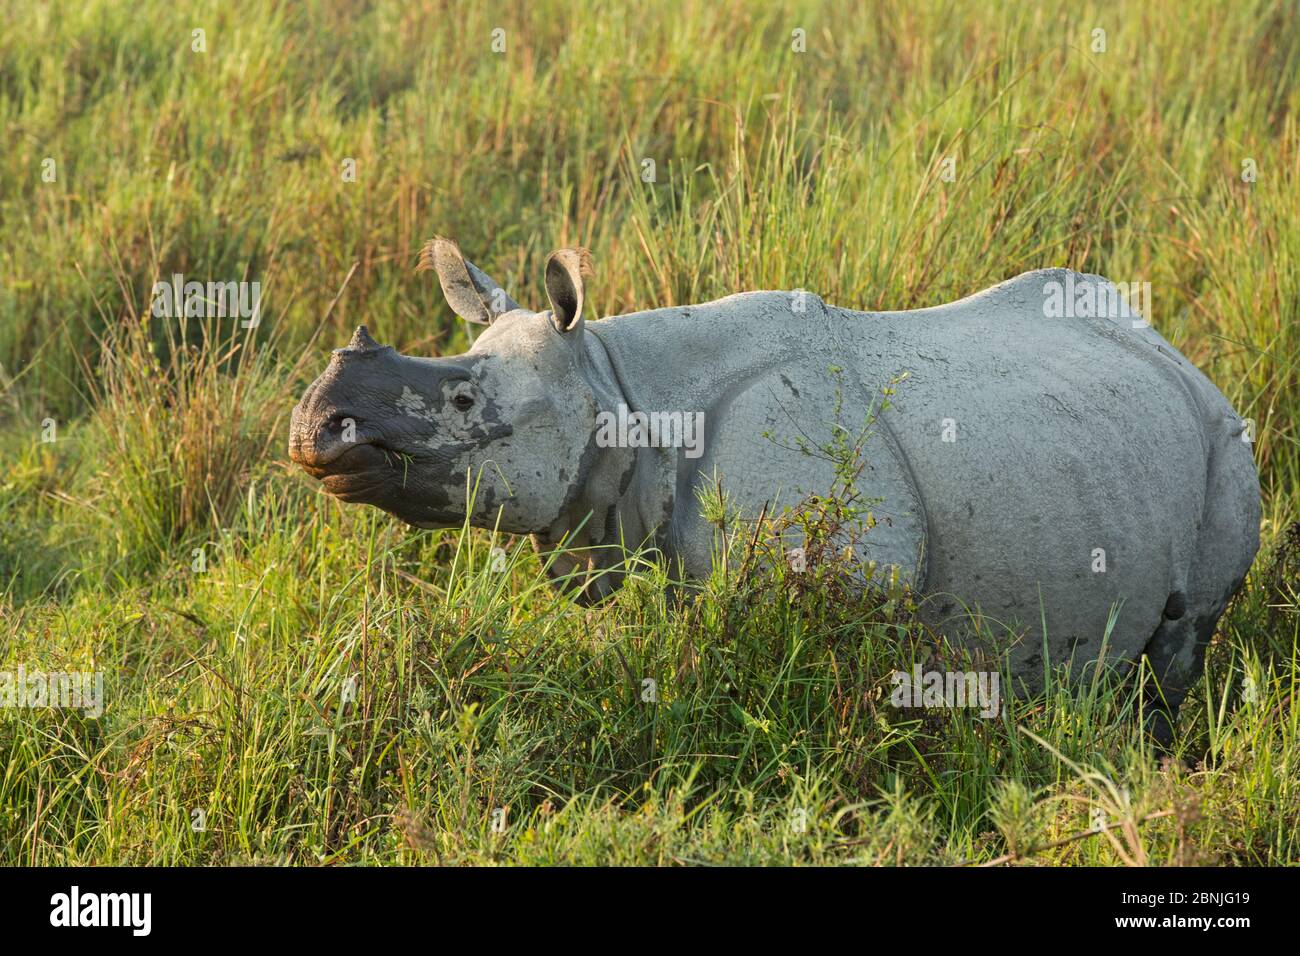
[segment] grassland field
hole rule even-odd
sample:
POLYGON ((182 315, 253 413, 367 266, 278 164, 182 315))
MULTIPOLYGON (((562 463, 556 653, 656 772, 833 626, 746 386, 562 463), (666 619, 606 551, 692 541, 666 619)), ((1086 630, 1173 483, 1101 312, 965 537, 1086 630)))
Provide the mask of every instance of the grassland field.
POLYGON ((1300 858, 1300 609, 1300 8, 1291 0, 1115 3, 795 2, 208 2, 0 2, 0 671, 100 673, 105 708, 0 708, 0 864, 745 864, 1284 865, 1300 858), (889 677, 918 638, 902 608, 845 598, 829 579, 793 587, 778 566, 741 580, 720 572, 683 606, 666 599, 666 569, 646 564, 611 601, 586 609, 548 588, 528 541, 471 529, 413 531, 378 511, 335 502, 286 461, 287 415, 304 386, 359 323, 405 352, 455 354, 471 340, 415 257, 431 234, 448 235, 526 306, 542 308, 545 255, 566 244, 592 250, 587 318, 710 299, 742 290, 804 288, 851 309, 908 309, 948 302, 1035 267, 1062 266, 1151 285, 1150 320, 1253 421, 1264 508, 1261 555, 1214 637, 1203 679, 1181 713, 1177 759, 1159 760, 1142 734, 1135 683, 1105 679, 1010 702, 998 718, 888 707, 889 677), (195 281, 258 281, 261 321, 152 315, 153 283, 177 273, 195 281))

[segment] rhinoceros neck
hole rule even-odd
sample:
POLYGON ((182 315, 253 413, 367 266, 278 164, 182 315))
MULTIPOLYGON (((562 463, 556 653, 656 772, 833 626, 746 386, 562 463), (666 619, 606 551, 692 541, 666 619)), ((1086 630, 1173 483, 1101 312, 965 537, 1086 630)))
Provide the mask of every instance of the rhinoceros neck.
POLYGON ((665 308, 607 318, 586 326, 604 346, 629 407, 645 411, 708 411, 723 395, 789 357, 823 352, 832 356, 844 333, 843 314, 811 293, 764 291, 737 294, 703 304, 665 308))
MULTIPOLYGON (((586 325, 589 342, 587 372, 602 411, 615 412, 621 404, 627 413, 672 416, 703 423, 702 447, 710 447, 726 423, 731 400, 787 362, 835 362, 855 336, 846 334, 844 316, 810 293, 756 292, 739 294, 706 304, 661 309, 608 318, 586 325)), ((705 459, 687 454, 683 447, 604 448, 592 463, 582 496, 567 513, 591 515, 591 543, 607 543, 619 536, 631 548, 650 538, 670 552, 672 543, 663 538, 677 508, 695 499, 692 483, 705 459)))
MULTIPOLYGON (((610 543, 619 539, 618 503, 627 491, 637 464, 635 449, 615 446, 603 447, 597 440, 597 431, 594 426, 581 457, 577 472, 572 478, 556 518, 546 527, 532 532, 540 548, 566 541, 575 546, 610 543)), ((580 360, 583 379, 591 392, 597 414, 617 414, 620 407, 627 408, 630 402, 608 353, 598 337, 587 335, 580 360)))

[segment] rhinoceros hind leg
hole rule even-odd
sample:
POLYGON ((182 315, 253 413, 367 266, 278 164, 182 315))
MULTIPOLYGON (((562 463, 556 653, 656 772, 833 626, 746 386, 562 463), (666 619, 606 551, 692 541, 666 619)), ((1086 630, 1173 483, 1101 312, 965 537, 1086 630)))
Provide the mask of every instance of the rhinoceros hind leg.
POLYGON ((1241 538, 1240 529, 1226 527, 1225 517, 1222 513, 1209 516, 1193 574, 1194 586, 1189 596, 1177 591, 1167 600, 1160 624, 1146 646, 1145 653, 1156 681, 1147 691, 1146 708, 1148 729, 1160 747, 1167 750, 1172 746, 1179 706, 1202 673, 1206 651, 1221 617, 1233 596, 1243 584, 1257 545, 1257 533, 1251 527, 1250 540, 1235 550, 1224 550, 1224 542, 1233 531, 1241 538))
POLYGON ((1196 551, 1185 593, 1181 589, 1167 599, 1162 620, 1149 641, 1145 652, 1160 688, 1151 691, 1147 701, 1148 726, 1157 743, 1166 748, 1172 744, 1179 706, 1203 670, 1205 653, 1225 608, 1244 582, 1258 549, 1260 510, 1259 486, 1249 444, 1241 440, 1244 422, 1229 410, 1207 420, 1207 438, 1211 441, 1204 510, 1199 523, 1196 551))
POLYGON ((1145 653, 1156 681, 1146 689, 1144 705, 1147 729, 1161 751, 1171 751, 1174 740, 1178 713, 1181 705, 1203 668, 1205 653, 1227 602, 1216 602, 1216 606, 1204 608, 1200 614, 1195 609, 1176 618, 1165 617, 1147 646, 1145 653))

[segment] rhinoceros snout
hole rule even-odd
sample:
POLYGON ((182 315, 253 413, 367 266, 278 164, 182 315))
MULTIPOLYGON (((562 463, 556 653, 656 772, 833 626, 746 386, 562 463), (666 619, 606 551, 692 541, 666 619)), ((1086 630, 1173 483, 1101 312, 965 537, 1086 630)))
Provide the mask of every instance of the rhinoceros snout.
POLYGON ((313 474, 327 469, 351 449, 362 443, 359 433, 362 423, 358 417, 345 411, 336 411, 323 419, 312 414, 304 408, 304 403, 295 407, 291 418, 289 444, 289 458, 313 474))

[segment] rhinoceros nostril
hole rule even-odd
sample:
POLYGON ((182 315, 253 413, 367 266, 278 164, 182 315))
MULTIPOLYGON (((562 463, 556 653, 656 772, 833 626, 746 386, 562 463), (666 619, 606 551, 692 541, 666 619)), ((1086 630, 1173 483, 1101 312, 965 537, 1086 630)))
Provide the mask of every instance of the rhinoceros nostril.
POLYGON ((326 421, 325 426, 329 431, 337 433, 349 428, 355 428, 359 423, 359 419, 354 415, 343 413, 337 413, 330 416, 326 421))

